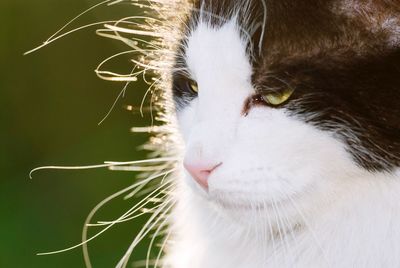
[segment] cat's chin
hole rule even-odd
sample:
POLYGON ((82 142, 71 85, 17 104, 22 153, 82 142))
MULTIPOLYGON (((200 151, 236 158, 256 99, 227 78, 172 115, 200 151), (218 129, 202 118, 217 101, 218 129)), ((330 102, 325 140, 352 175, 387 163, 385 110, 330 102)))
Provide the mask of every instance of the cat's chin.
POLYGON ((267 225, 268 228, 273 228, 278 227, 283 223, 279 222, 284 218, 285 224, 284 228, 292 229, 297 223, 298 214, 292 203, 297 201, 289 199, 276 200, 272 201, 251 200, 234 200, 230 198, 211 197, 208 198, 208 202, 214 210, 216 210, 219 216, 230 222, 241 226, 249 230, 257 231, 259 228, 263 229, 267 225))
POLYGON ((289 210, 292 206, 293 202, 296 202, 298 196, 288 196, 277 198, 272 199, 262 198, 248 198, 244 199, 239 197, 232 196, 232 194, 228 195, 217 192, 210 191, 208 198, 209 200, 213 205, 213 206, 230 214, 235 215, 242 215, 247 214, 258 215, 261 219, 265 215, 269 214, 269 212, 274 212, 278 209, 282 211, 289 210))
MULTIPOLYGON (((200 206, 207 209, 211 209, 219 215, 227 216, 237 222, 243 223, 246 225, 252 225, 256 222, 272 222, 270 215, 274 215, 279 212, 280 217, 290 218, 297 217, 299 213, 297 212, 299 208, 304 209, 310 207, 312 197, 309 184, 300 188, 296 191, 284 191, 272 190, 277 188, 276 185, 270 185, 265 192, 259 188, 257 189, 252 188, 247 190, 243 189, 233 189, 226 186, 228 184, 218 184, 214 183, 210 184, 208 190, 195 183, 191 177, 187 176, 187 185, 192 189, 192 193, 197 196, 196 200, 200 206)), ((223 181, 219 176, 219 181, 223 181)))
POLYGON ((226 210, 239 211, 262 211, 268 208, 271 205, 263 204, 265 203, 251 202, 233 202, 220 198, 214 198, 216 199, 211 199, 211 202, 215 203, 215 205, 220 207, 221 208, 226 210))

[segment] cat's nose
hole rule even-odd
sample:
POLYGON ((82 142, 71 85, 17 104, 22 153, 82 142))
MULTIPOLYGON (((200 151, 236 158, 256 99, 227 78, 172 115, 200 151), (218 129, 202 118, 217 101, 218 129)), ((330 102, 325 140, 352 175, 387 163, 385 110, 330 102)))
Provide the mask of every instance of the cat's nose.
POLYGON ((200 186, 207 190, 208 188, 208 179, 211 173, 218 167, 223 163, 214 164, 196 163, 192 163, 185 161, 184 162, 184 166, 185 168, 200 186))

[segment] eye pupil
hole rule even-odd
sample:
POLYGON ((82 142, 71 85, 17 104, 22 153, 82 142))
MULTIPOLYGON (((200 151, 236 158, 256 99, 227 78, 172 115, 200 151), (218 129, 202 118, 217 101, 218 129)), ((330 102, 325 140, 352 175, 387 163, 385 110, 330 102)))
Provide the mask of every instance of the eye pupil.
POLYGON ((189 88, 193 91, 193 92, 198 93, 198 86, 197 82, 193 80, 189 80, 188 83, 189 88))

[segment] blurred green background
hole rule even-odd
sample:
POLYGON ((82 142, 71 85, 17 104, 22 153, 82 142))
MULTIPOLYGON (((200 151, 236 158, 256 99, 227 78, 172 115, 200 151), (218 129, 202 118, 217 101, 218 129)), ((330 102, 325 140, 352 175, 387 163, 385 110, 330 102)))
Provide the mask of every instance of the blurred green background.
MULTIPOLYGON (((136 149, 147 140, 146 135, 131 134, 129 127, 147 125, 149 115, 144 118, 123 109, 124 104, 138 105, 143 97, 145 86, 142 82, 131 84, 124 99, 120 100, 108 119, 101 126, 96 125, 106 113, 124 85, 102 81, 95 76, 94 69, 103 59, 128 48, 117 42, 96 36, 94 27, 68 36, 30 55, 23 56, 24 52, 40 44, 70 19, 101 0, 39 0, 35 1, 17 0, 0 0, 0 50, 1 70, 0 75, 1 139, 0 252, 0 267, 84 267, 81 250, 77 249, 64 253, 48 256, 35 256, 39 252, 62 249, 80 242, 82 225, 89 211, 104 198, 129 185, 135 180, 135 173, 111 171, 106 169, 78 171, 40 171, 34 174, 33 181, 27 176, 32 168, 44 165, 81 165, 101 163, 106 160, 125 161, 143 158, 146 154, 136 149)), ((94 267, 114 267, 143 223, 143 219, 117 225, 88 245, 94 267)), ((115 7, 101 7, 87 14, 70 27, 76 27, 92 22, 118 18, 136 13, 135 8, 127 4, 115 7)), ((135 200, 117 199, 102 210, 96 219, 108 220, 117 217, 134 204, 135 200)), ((120 57, 114 67, 121 71, 129 72, 131 67, 128 57, 120 57)), ((146 249, 144 244, 132 257, 132 261, 144 259, 146 249)))

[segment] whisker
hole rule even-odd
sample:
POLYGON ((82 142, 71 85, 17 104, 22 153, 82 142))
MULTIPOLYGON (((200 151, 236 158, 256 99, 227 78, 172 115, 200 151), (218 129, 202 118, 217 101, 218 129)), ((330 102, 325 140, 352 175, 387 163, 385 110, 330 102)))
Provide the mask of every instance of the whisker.
POLYGON ((324 250, 315 233, 308 222, 308 221, 305 216, 296 204, 296 203, 290 195, 287 195, 288 200, 290 201, 292 205, 295 209, 301 218, 302 218, 303 222, 312 236, 313 239, 315 243, 319 249, 326 263, 327 267, 331 267, 330 262, 329 262, 327 257, 326 256, 325 250, 324 250))
POLYGON ((147 260, 146 264, 146 268, 149 268, 149 263, 151 251, 153 244, 157 236, 161 230, 161 229, 167 225, 169 219, 167 216, 158 227, 155 232, 152 238, 148 247, 146 260, 147 260))
POLYGON ((286 233, 287 231, 284 224, 282 217, 280 213, 280 209, 277 205, 276 201, 273 198, 272 200, 272 205, 275 212, 276 218, 277 221, 279 234, 281 239, 281 243, 283 243, 284 253, 283 251, 284 255, 285 262, 287 267, 292 267, 294 264, 294 262, 290 263, 290 265, 288 265, 286 256, 291 256, 290 248, 290 244, 287 239, 287 235, 286 233))
MULTIPOLYGON (((152 177, 150 177, 146 180, 141 181, 126 188, 116 193, 105 199, 96 206, 91 212, 88 217, 88 219, 91 219, 97 210, 113 199, 122 194, 136 187, 141 184, 146 183, 158 177, 163 175, 162 173, 161 175, 157 175, 152 177)), ((97 237, 114 225, 115 224, 111 224, 96 234, 80 243, 70 247, 64 249, 48 252, 39 253, 36 255, 50 255, 68 251, 79 247, 83 245, 84 245, 97 237)), ((124 213, 119 219, 124 217, 125 215, 124 213)))
MULTIPOLYGON (((270 236, 270 237, 272 244, 272 256, 268 257, 270 258, 268 259, 273 258, 274 266, 274 267, 278 267, 277 265, 277 261, 276 257, 277 247, 275 241, 275 237, 272 224, 271 221, 271 216, 269 212, 266 218, 268 223, 268 229, 270 236)), ((264 206, 266 206, 266 204, 264 201, 264 206)))
MULTIPOLYGON (((62 37, 66 35, 66 34, 56 37, 56 36, 70 25, 75 21, 87 13, 100 6, 105 4, 109 2, 111 2, 111 0, 105 0, 87 9, 79 14, 73 18, 68 22, 64 25, 52 35, 41 45, 31 50, 24 53, 24 55, 27 55, 32 53, 44 47, 62 37)), ((68 32, 70 33, 74 32, 72 31, 68 32)), ((97 23, 100 24, 102 23, 97 23)))
POLYGON ((168 209, 163 209, 165 208, 164 206, 155 212, 154 213, 147 222, 131 244, 127 251, 117 265, 116 268, 125 268, 129 259, 130 256, 133 250, 136 246, 152 229, 169 211, 173 206, 175 204, 174 202, 171 204, 166 203, 165 206, 169 205, 168 209), (159 215, 161 212, 161 216, 159 215))
POLYGON ((158 266, 158 264, 161 258, 161 256, 167 243, 169 240, 172 233, 172 230, 170 229, 167 234, 166 234, 163 242, 161 246, 158 254, 154 264, 154 268, 157 268, 158 266))
MULTIPOLYGON (((116 224, 111 224, 106 227, 95 235, 90 238, 87 238, 88 227, 87 224, 89 224, 94 216, 98 210, 110 201, 116 197, 121 195, 133 189, 138 185, 145 184, 165 174, 157 174, 150 177, 138 183, 128 187, 116 193, 105 199, 93 208, 92 210, 86 218, 82 232, 82 243, 70 248, 74 248, 82 246, 83 253, 84 257, 85 265, 90 268, 91 264, 88 250, 87 243, 106 231, 110 228, 116 224)), ((144 197, 139 203, 129 210, 118 219, 124 218, 126 214, 137 207, 142 202, 146 199, 144 197)))
POLYGON ((158 158, 142 160, 132 161, 123 162, 105 161, 104 164, 93 165, 79 166, 46 166, 35 168, 30 171, 29 176, 32 180, 32 174, 38 171, 43 170, 53 170, 51 169, 60 170, 79 170, 94 169, 110 167, 115 166, 121 166, 130 165, 141 164, 152 163, 174 161, 178 160, 178 158, 167 157, 165 158, 158 158))
MULTIPOLYGON (((291 223, 286 212, 286 211, 283 212, 284 218, 281 218, 282 221, 285 226, 285 221, 286 223, 286 230, 285 232, 288 232, 291 238, 291 240, 290 240, 286 233, 286 240, 288 240, 290 241, 292 245, 294 242, 294 246, 289 246, 291 244, 287 242, 288 243, 288 247, 290 251, 289 254, 291 261, 290 267, 294 266, 296 262, 295 261, 295 252, 293 251, 293 247, 298 245, 297 237, 294 232, 295 232, 295 229, 293 229, 297 226, 292 224, 291 223)), ((278 208, 280 207, 281 210, 283 210, 283 207, 280 201, 278 201, 277 204, 278 208)))
MULTIPOLYGON (((160 186, 152 192, 152 193, 145 197, 138 203, 132 208, 129 210, 133 210, 128 213, 129 214, 124 214, 125 216, 116 220, 112 221, 100 221, 97 223, 91 224, 89 223, 85 225, 89 227, 96 226, 101 226, 113 224, 118 223, 125 222, 138 217, 139 215, 143 215, 149 213, 153 210, 162 205, 162 204, 157 205, 151 209, 147 209, 141 213, 137 215, 133 216, 130 215, 132 215, 138 211, 143 210, 145 206, 149 203, 154 203, 155 199, 154 198, 165 193, 159 191, 166 186, 166 184, 160 186), (151 196, 156 193, 158 193, 154 196, 151 196), (141 203, 144 202, 143 204, 141 203)), ((172 186, 176 186, 174 185, 169 185, 172 186)), ((170 188, 172 187, 168 187, 166 188, 170 188)))
POLYGON ((95 26, 99 25, 103 25, 107 23, 111 23, 116 21, 100 21, 102 22, 98 22, 92 23, 82 26, 76 28, 60 35, 50 40, 46 41, 41 45, 35 48, 24 53, 23 55, 27 55, 32 53, 64 37, 78 31, 95 26))

